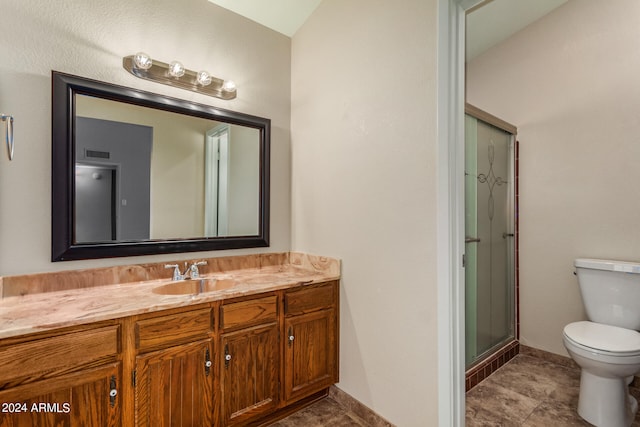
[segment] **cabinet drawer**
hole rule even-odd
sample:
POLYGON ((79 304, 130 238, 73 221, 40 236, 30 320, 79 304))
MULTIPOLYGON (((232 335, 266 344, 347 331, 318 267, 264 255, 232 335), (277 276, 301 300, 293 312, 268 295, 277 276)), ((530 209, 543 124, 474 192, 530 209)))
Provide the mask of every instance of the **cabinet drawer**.
POLYGON ((336 282, 329 282, 329 283, 305 287, 301 289, 292 290, 285 293, 285 316, 298 315, 319 310, 330 308, 335 306, 336 296, 336 282))
POLYGON ((263 323, 274 322, 277 320, 277 296, 273 295, 266 297, 258 298, 244 301, 226 304, 221 307, 221 327, 228 330, 233 328, 246 327, 263 323))
POLYGON ((200 309, 176 314, 156 317, 137 321, 135 329, 136 335, 136 348, 140 350, 149 350, 187 342, 206 337, 208 333, 212 330, 212 314, 210 308, 200 309))
POLYGON ((119 354, 120 330, 118 325, 105 327, 62 334, 63 335, 49 337, 3 347, 0 344, 0 382, 18 378, 27 378, 41 373, 59 370, 74 370, 95 361, 113 359, 119 354))

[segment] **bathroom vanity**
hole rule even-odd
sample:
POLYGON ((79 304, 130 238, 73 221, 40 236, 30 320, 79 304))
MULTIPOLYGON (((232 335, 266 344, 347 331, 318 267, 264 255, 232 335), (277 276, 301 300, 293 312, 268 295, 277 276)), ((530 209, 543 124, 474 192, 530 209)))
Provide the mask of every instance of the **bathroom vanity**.
POLYGON ((45 292, 57 280, 63 289, 64 272, 2 279, 0 313, 0 425, 11 426, 30 420, 32 425, 145 426, 199 425, 204 426, 263 425, 327 395, 327 388, 338 381, 338 305, 340 268, 338 260, 293 253, 209 259, 196 284, 152 277, 159 274, 170 275, 161 265, 135 266, 68 272, 67 289, 45 292), (151 276, 146 280, 106 284, 110 276, 138 276, 145 273, 151 276), (83 280, 91 283, 90 276, 95 278, 93 287, 82 287, 83 280))

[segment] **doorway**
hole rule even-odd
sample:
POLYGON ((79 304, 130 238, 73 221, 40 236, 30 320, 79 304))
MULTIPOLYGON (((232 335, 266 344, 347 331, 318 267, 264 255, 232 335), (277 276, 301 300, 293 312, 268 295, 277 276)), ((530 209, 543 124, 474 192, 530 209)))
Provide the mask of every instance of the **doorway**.
POLYGON ((76 196, 75 205, 75 241, 79 243, 115 241, 117 235, 116 230, 116 190, 117 186, 116 167, 76 163, 75 169, 76 196))
POLYGON ((205 208, 204 221, 205 237, 228 236, 229 232, 228 204, 229 182, 230 129, 228 124, 224 124, 215 127, 206 132, 205 141, 205 208))

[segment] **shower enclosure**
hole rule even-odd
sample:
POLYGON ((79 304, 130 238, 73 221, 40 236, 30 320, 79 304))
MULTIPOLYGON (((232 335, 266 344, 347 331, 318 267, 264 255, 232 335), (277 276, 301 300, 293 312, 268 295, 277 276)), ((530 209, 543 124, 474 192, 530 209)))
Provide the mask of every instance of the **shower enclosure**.
POLYGON ((466 347, 466 369, 481 363, 501 348, 516 339, 515 256, 516 233, 515 214, 515 127, 508 124, 472 106, 467 106, 465 120, 465 233, 466 347))

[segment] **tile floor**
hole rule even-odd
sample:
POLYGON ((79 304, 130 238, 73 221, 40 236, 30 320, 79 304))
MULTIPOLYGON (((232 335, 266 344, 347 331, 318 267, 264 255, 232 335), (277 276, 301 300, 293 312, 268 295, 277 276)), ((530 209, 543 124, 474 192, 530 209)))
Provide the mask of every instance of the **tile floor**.
POLYGON ((329 396, 275 423, 270 425, 270 427, 323 427, 327 426, 336 427, 364 427, 369 426, 364 420, 338 403, 329 396))
MULTIPOLYGON (((531 427, 588 426, 592 425, 580 418, 577 412, 580 378, 579 369, 568 367, 535 357, 521 354, 502 367, 466 394, 466 426, 526 426, 531 427)), ((640 400, 640 389, 633 386, 631 390, 633 395, 640 400)), ((640 413, 631 426, 640 427, 640 413)))
MULTIPOLYGON (((466 394, 466 427, 482 426, 487 427, 540 427, 591 426, 581 419, 577 413, 580 377, 579 369, 552 362, 548 360, 526 354, 520 354, 506 364, 466 394)), ((328 397, 272 425, 272 427, 367 427, 371 425, 334 400, 328 397)), ((640 401, 640 388, 636 384, 631 389, 633 395, 640 401)), ((640 412, 636 417, 632 427, 640 427, 640 412)))

